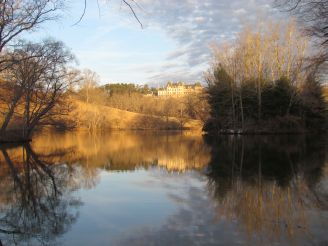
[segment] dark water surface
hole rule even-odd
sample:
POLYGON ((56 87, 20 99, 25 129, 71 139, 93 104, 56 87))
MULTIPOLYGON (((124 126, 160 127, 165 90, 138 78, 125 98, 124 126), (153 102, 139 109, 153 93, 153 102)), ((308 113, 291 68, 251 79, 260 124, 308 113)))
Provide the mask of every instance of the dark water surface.
POLYGON ((84 133, 57 134, 49 133, 37 137, 30 146, 0 146, 0 239, 3 245, 328 245, 328 154, 325 136, 294 136, 222 137, 218 139, 205 139, 201 136, 191 133, 141 132, 114 132, 91 135, 84 133))

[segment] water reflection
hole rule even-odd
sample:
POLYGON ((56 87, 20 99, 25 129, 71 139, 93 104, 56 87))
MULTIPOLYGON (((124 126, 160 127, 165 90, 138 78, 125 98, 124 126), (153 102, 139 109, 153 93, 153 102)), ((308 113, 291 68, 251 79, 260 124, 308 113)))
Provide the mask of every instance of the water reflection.
POLYGON ((326 152, 326 145, 325 138, 320 136, 310 137, 303 136, 267 137, 221 137, 217 139, 208 139, 208 143, 211 147, 211 158, 205 172, 207 179, 205 187, 189 187, 177 193, 170 189, 168 193, 177 203, 181 204, 180 209, 168 218, 162 226, 158 228, 145 227, 129 233, 120 241, 119 245, 244 245, 328 245, 328 239, 326 232, 328 228, 328 202, 326 152), (204 189, 208 194, 204 196, 204 189))
POLYGON ((36 152, 45 152, 49 153, 56 152, 61 152, 70 149, 69 154, 65 156, 64 160, 69 163, 74 163, 78 162, 85 168, 93 169, 99 168, 111 171, 124 171, 135 170, 139 168, 148 168, 154 166, 159 166, 171 171, 183 171, 193 169, 200 169, 206 166, 209 160, 209 148, 204 143, 202 137, 197 134, 187 133, 147 132, 114 132, 112 133, 104 133, 93 135, 87 133, 71 134, 54 134, 40 137, 35 139, 33 146, 36 152))
MULTIPOLYGON (((327 193, 322 190, 323 182, 327 182, 326 149, 326 142, 323 136, 304 136, 262 137, 223 137, 219 139, 209 141, 213 147, 207 173, 209 180, 208 186, 209 190, 218 203, 216 209, 218 219, 228 218, 232 221, 237 220, 241 230, 246 231, 249 240, 255 240, 258 244, 272 242, 300 245, 314 242, 318 243, 315 233, 323 233, 328 227, 327 215, 328 201, 327 193), (316 231, 311 231, 314 219, 316 226, 325 226, 316 231)), ((328 243, 326 236, 325 241, 320 243, 328 243)))
POLYGON ((53 158, 64 155, 64 153, 47 154, 44 156, 38 155, 32 150, 30 144, 17 147, 13 146, 1 146, 0 150, 2 155, 0 158, 1 164, 0 203, 0 232, 3 245, 34 244, 53 244, 56 237, 67 232, 78 216, 77 209, 81 204, 80 200, 75 197, 71 196, 71 191, 75 189, 76 185, 71 179, 71 173, 70 168, 66 165, 53 165, 53 158))
POLYGON ((31 145, 17 146, 0 146, 0 238, 3 245, 100 245, 234 245, 238 244, 255 245, 298 245, 327 244, 328 214, 328 175, 326 139, 322 136, 309 137, 303 136, 267 137, 222 137, 218 139, 203 139, 200 135, 158 132, 115 132, 92 135, 85 133, 63 134, 48 134, 37 137, 31 145))

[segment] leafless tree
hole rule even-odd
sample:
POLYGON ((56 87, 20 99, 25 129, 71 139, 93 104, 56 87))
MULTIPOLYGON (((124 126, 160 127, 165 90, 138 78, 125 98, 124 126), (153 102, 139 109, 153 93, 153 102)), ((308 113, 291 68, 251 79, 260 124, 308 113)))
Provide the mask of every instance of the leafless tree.
POLYGON ((328 0, 276 0, 277 6, 281 8, 282 10, 290 12, 294 14, 299 17, 299 18, 304 24, 309 35, 316 38, 324 48, 325 55, 324 57, 327 62, 328 58, 328 54, 327 50, 328 46, 328 0))
POLYGON ((82 71, 81 75, 80 88, 81 92, 83 92, 86 103, 89 103, 90 101, 91 96, 92 92, 94 92, 99 84, 100 78, 98 74, 93 71, 89 69, 86 69, 82 71))
POLYGON ((165 117, 166 121, 167 129, 169 126, 169 117, 171 116, 175 106, 175 101, 170 98, 166 100, 165 101, 163 107, 163 116, 165 117))
MULTIPOLYGON (((0 71, 4 69, 3 64, 8 66, 8 62, 13 62, 13 60, 8 60, 4 53, 9 45, 13 45, 14 41, 21 36, 24 32, 33 31, 39 27, 45 22, 57 19, 60 15, 60 11, 64 9, 65 0, 0 0, 0 71)), ((133 0, 121 0, 131 11, 138 22, 143 26, 135 11, 135 7, 139 7, 138 3, 133 0)), ((81 21, 85 13, 87 6, 87 0, 84 0, 84 9, 77 23, 81 21)))
POLYGON ((193 94, 186 96, 184 100, 185 102, 186 111, 189 118, 202 120, 200 121, 205 122, 208 118, 209 105, 208 104, 206 98, 207 100, 205 93, 201 93, 197 94, 193 94))
POLYGON ((23 33, 29 31, 33 31, 46 21, 57 19, 59 10, 63 8, 64 0, 0 0, 0 65, 8 60, 3 57, 4 48, 5 48, 9 45, 23 33))
MULTIPOLYGON (((143 25, 138 16, 135 10, 136 7, 140 9, 142 9, 136 0, 120 0, 121 4, 123 4, 128 7, 129 11, 130 10, 134 17, 140 25, 142 29, 143 27, 143 25)), ((76 25, 80 23, 84 17, 86 13, 87 10, 88 0, 84 0, 84 5, 82 13, 80 17, 76 23, 73 25, 76 25)), ((99 0, 96 0, 97 2, 98 7, 99 11, 101 10, 99 0)), ((107 2, 109 2, 109 0, 104 1, 107 2)))
POLYGON ((29 138, 36 126, 53 114, 52 110, 61 99, 66 90, 69 86, 70 81, 69 71, 67 66, 74 58, 68 49, 60 42, 49 39, 39 43, 31 43, 21 42, 20 46, 13 51, 15 57, 18 57, 18 62, 14 63, 7 71, 8 86, 9 92, 13 97, 9 101, 7 113, 1 127, 1 135, 3 136, 14 113, 22 114, 23 122, 23 138, 29 138))

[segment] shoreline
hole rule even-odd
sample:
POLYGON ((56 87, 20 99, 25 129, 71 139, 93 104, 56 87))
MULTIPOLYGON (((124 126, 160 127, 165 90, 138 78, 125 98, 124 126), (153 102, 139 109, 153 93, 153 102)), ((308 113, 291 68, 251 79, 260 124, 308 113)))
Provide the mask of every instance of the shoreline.
POLYGON ((299 135, 316 134, 325 133, 328 131, 326 130, 319 130, 313 131, 309 130, 291 131, 280 131, 260 130, 251 130, 247 131, 235 130, 226 129, 228 130, 212 131, 205 132, 205 135, 210 136, 230 135, 239 136, 257 136, 261 135, 266 136, 275 135, 279 136, 280 135, 299 135))
POLYGON ((0 145, 5 144, 24 144, 32 142, 32 139, 8 139, 2 140, 4 139, 0 139, 0 145))
MULTIPOLYGON (((91 131, 87 129, 83 128, 82 128, 71 130, 58 129, 44 128, 45 129, 40 129, 33 134, 36 136, 40 134, 63 133, 63 134, 68 133, 83 133, 94 134, 115 132, 119 132, 152 133, 160 133, 177 134, 188 133, 192 132, 199 133, 201 136, 204 132, 201 131, 201 129, 186 128, 182 129, 132 129, 134 128, 128 129, 119 129, 115 128, 101 129, 96 129, 91 131)), ((26 144, 32 142, 34 137, 28 139, 24 139, 20 137, 12 136, 5 136, 7 137, 0 138, 0 146, 2 145, 13 144, 26 144)))
MULTIPOLYGON (((222 130, 217 132, 213 131, 209 132, 202 131, 201 129, 194 129, 190 128, 180 129, 132 129, 119 129, 115 128, 105 129, 96 129, 92 131, 82 128, 72 130, 68 130, 50 129, 45 128, 36 132, 36 135, 41 134, 47 134, 52 132, 65 133, 76 133, 81 132, 93 134, 101 133, 106 132, 129 132, 158 133, 173 133, 171 134, 180 133, 196 132, 200 135, 209 137, 230 136, 278 136, 295 135, 299 135, 318 134, 328 132, 323 130, 321 131, 251 131, 229 130, 222 130)), ((11 137, 7 136, 7 137, 0 139, 0 145, 13 144, 26 144, 32 142, 34 138, 24 139, 20 138, 22 137, 17 137, 13 136, 11 137)))

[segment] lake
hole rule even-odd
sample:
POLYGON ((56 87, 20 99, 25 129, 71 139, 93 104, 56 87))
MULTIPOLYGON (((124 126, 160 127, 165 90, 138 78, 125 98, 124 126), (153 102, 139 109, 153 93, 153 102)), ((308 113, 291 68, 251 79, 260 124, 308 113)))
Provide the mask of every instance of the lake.
POLYGON ((328 152, 326 136, 223 136, 216 139, 206 138, 193 132, 118 132, 92 134, 84 133, 46 133, 36 137, 29 146, 0 145, 0 239, 3 245, 328 245, 328 152))

